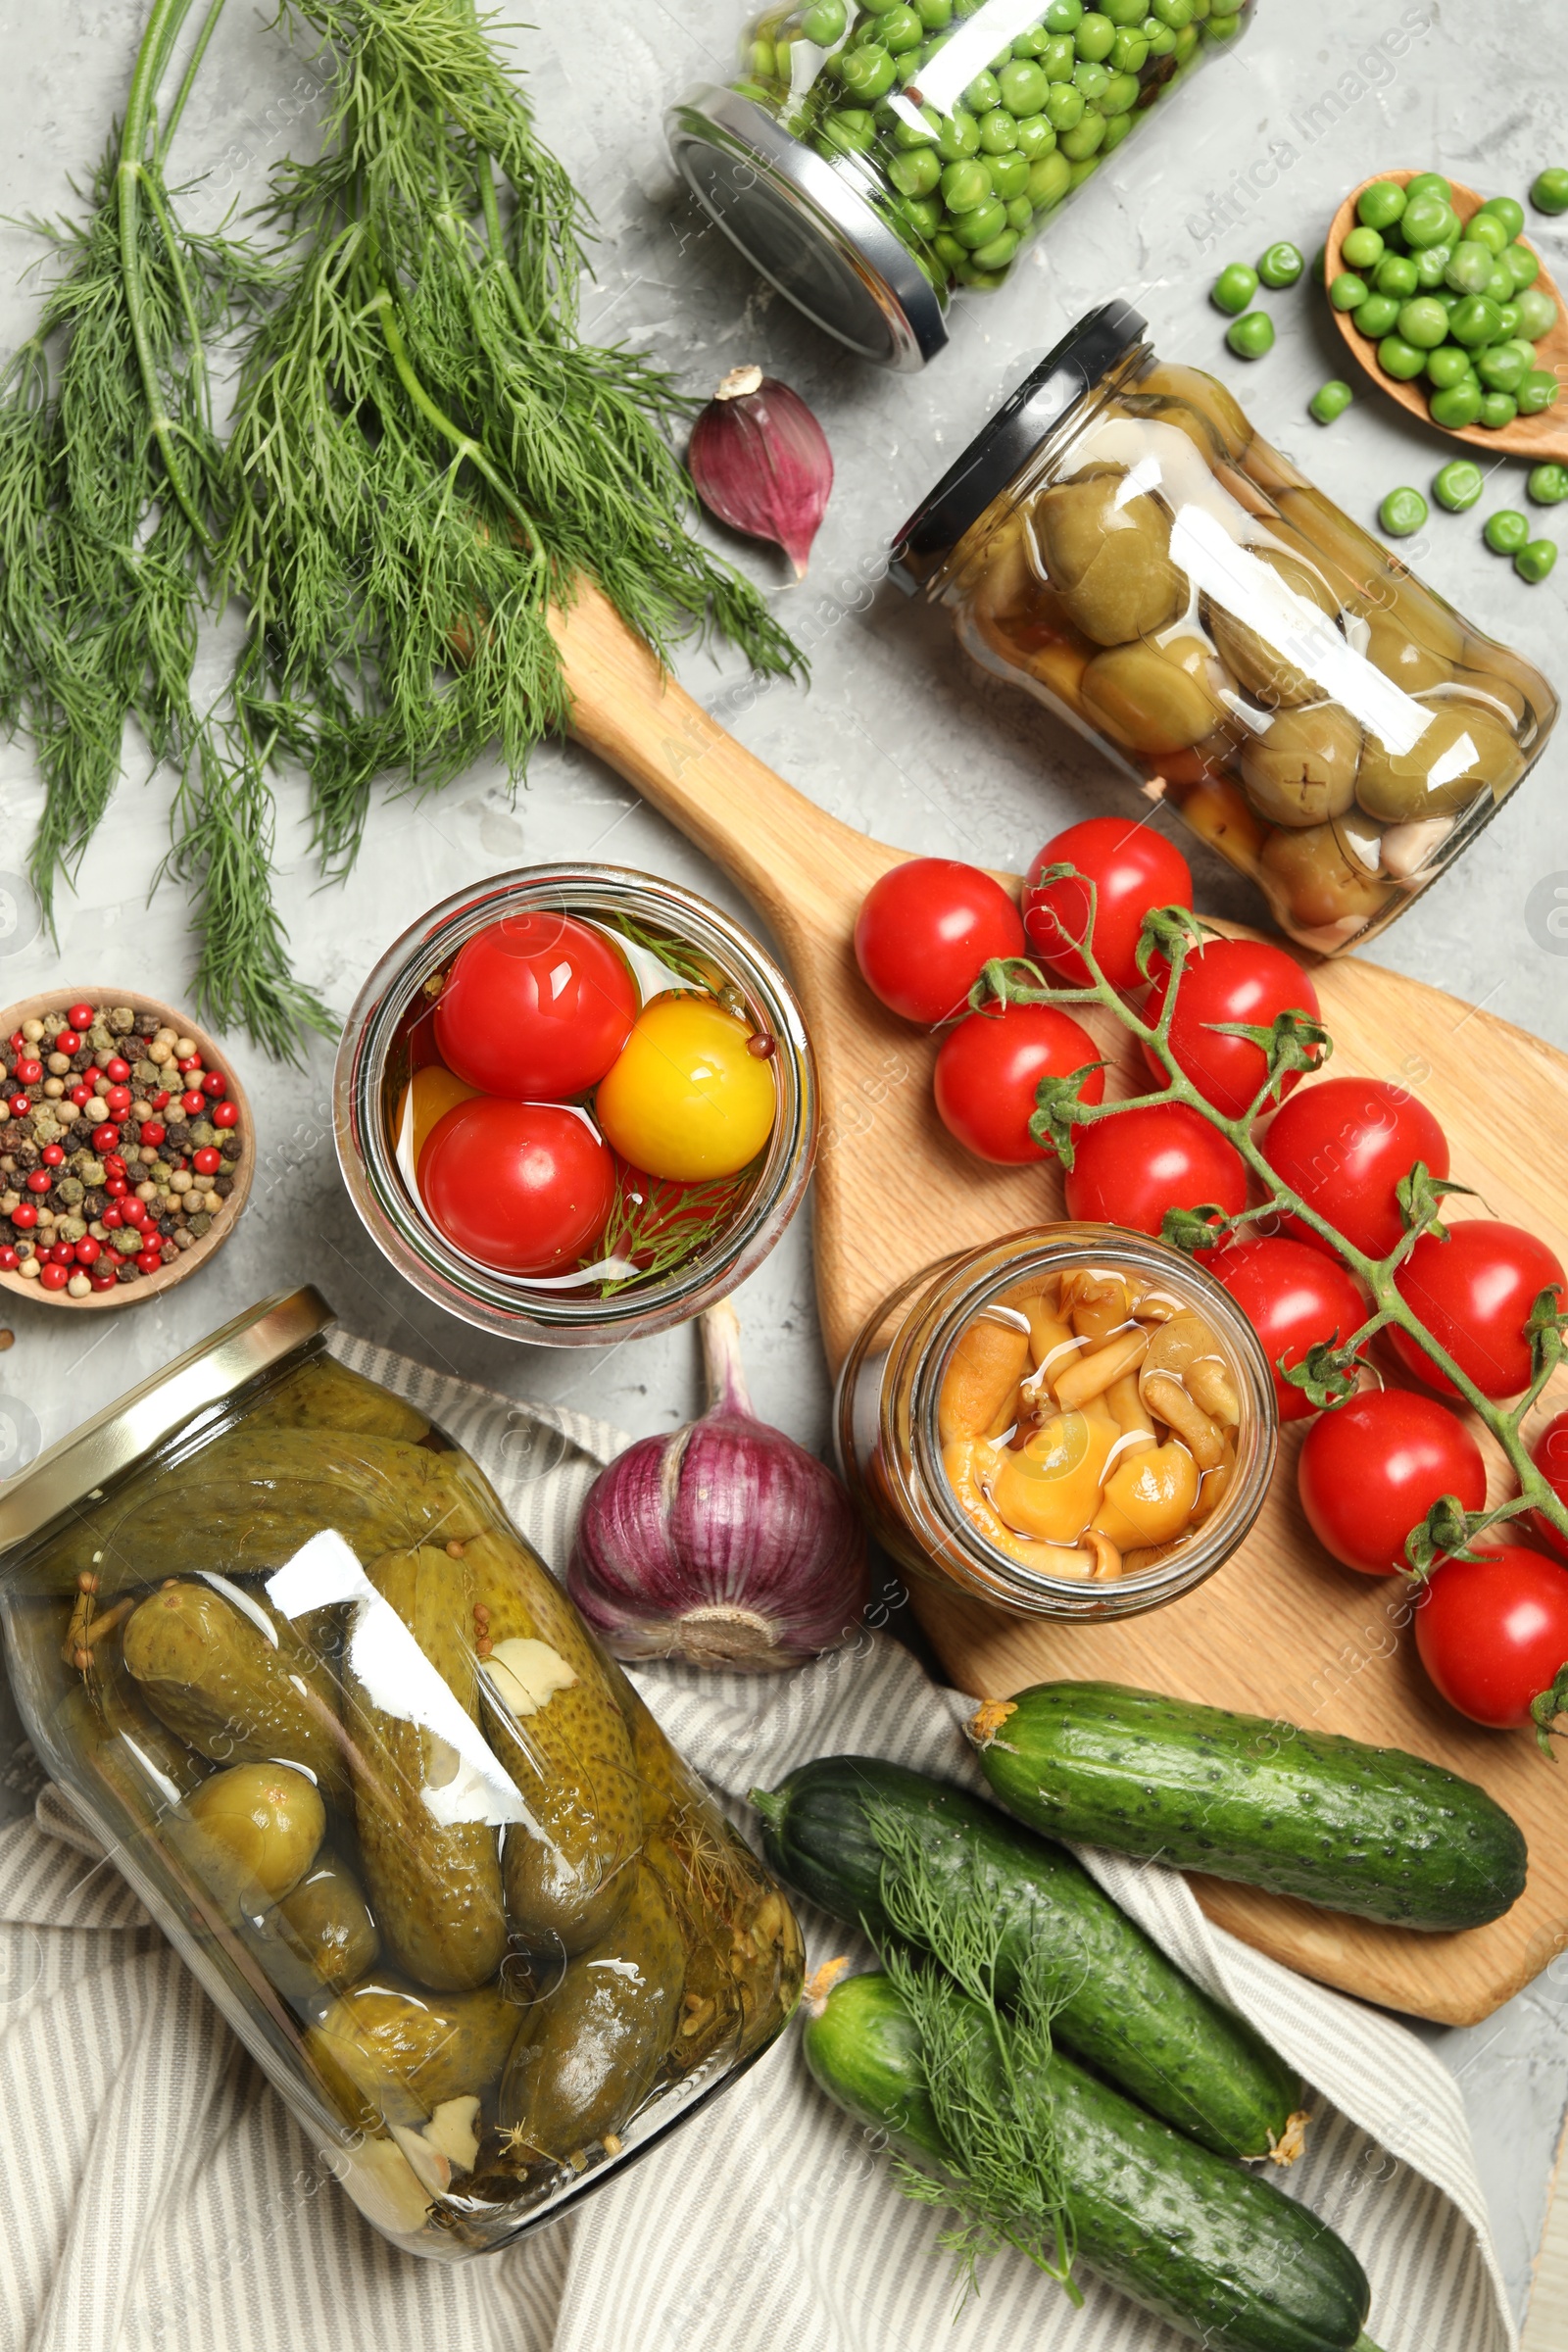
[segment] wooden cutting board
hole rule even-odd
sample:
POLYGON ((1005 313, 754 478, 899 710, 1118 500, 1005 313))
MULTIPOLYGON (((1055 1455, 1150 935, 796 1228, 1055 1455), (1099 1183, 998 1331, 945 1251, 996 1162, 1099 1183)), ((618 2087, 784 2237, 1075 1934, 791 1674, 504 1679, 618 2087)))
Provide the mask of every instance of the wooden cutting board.
MULTIPOLYGON (((1295 1499, 1299 1424, 1286 1434, 1270 1498, 1245 1546, 1200 1591, 1165 1608, 1096 1628, 1005 1615, 942 1584, 917 1589, 913 1605, 955 1684, 978 1696, 1003 1696, 1043 1678, 1107 1678, 1412 1750, 1483 1783, 1524 1826, 1532 1854, 1528 1889, 1505 1919, 1462 1935, 1417 1936, 1200 1877, 1193 1885, 1207 1915, 1248 1941, 1312 1976, 1403 2011, 1457 2025, 1482 2020, 1568 1946, 1568 1766, 1547 1763, 1527 1737, 1486 1733, 1452 1713, 1429 1688, 1414 1656, 1402 1586, 1344 1571, 1316 1546, 1295 1499)), ((836 1369, 866 1314, 905 1277, 954 1250, 1065 1213, 1057 1173, 991 1170, 957 1151, 929 1102, 934 1042, 887 1014, 860 982, 851 945, 854 917, 868 884, 907 854, 863 836, 822 811, 723 732, 589 589, 557 627, 575 703, 574 732, 734 878, 772 930, 790 963, 817 1054, 825 1105, 814 1206, 817 1290, 825 1347, 836 1369)), ((1334 1070, 1397 1080, 1428 1102, 1451 1140, 1454 1177, 1476 1188, 1493 1214, 1535 1230, 1568 1262, 1568 1059, 1527 1034, 1422 984, 1353 957, 1317 963, 1313 975, 1336 1047, 1334 1070)), ((1125 1061, 1125 1032, 1099 1032, 1125 1061)), ((1485 1443, 1502 1493, 1501 1453, 1485 1443)))

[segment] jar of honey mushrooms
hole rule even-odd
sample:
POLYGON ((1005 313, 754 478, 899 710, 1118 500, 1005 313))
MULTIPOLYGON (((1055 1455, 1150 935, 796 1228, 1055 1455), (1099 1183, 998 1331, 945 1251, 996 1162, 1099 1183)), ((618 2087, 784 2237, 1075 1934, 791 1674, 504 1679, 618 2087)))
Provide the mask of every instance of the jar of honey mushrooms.
POLYGON ((17 1705, 40 1756, 369 2221, 406 2251, 450 2260, 498 2246, 567 2209, 760 2054, 790 2016, 802 1980, 802 1941, 786 1896, 727 1824, 504 1509, 476 1464, 417 1408, 324 1352, 330 1309, 309 1289, 255 1307, 0 1487, 0 1616, 17 1705))
POLYGON ((1250 1323, 1212 1277, 1165 1244, 1108 1226, 1067 1223, 1033 1228, 955 1257, 911 1279, 867 1320, 845 1362, 836 1402, 836 1439, 846 1478, 883 1544, 916 1577, 942 1577, 1017 1612, 1087 1619, 1126 1615, 1176 1599, 1221 1567, 1251 1527, 1266 1492, 1279 1436, 1271 1372, 1250 1323))
POLYGON ((1557 713, 1556 695, 1530 662, 1475 629, 1256 434, 1229 390, 1204 372, 1157 360, 1137 313, 1116 302, 1089 315, 1016 390, 905 527, 894 549, 894 577, 949 607, 968 655, 1070 721, 1260 888, 1280 928, 1305 947, 1331 955, 1373 937, 1451 864, 1540 757, 1557 713))

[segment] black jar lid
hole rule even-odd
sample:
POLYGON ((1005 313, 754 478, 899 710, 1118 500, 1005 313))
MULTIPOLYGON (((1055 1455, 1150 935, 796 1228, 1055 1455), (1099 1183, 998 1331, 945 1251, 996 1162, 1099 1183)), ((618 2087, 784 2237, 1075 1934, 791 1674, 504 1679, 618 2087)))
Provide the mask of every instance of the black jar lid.
POLYGON ((1019 384, 895 536, 890 561, 892 576, 906 593, 913 594, 938 571, 969 528, 1020 470, 1044 438, 1117 366, 1146 341, 1148 321, 1129 305, 1117 298, 1085 315, 1040 365, 1019 384))

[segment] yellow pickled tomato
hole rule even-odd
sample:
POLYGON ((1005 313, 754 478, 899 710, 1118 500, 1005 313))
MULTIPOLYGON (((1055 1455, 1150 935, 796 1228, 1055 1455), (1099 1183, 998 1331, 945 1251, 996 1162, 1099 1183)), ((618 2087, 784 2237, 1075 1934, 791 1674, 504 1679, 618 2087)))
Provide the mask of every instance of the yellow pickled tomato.
POLYGON ((1103 1499, 1094 1516, 1094 1526, 1122 1551, 1170 1542, 1190 1527, 1199 1495, 1200 1474, 1193 1456, 1179 1441, 1173 1440, 1124 1458, 1106 1481, 1103 1499))
POLYGON ((1022 1449, 1002 1451, 989 1486, 990 1498, 1002 1518, 1018 1532, 1047 1542, 1073 1544, 1089 1524, 1099 1505, 1106 1459, 1119 1432, 1109 1416, 1072 1411, 1054 1418, 1030 1438, 1022 1449))
POLYGON ((413 1109, 412 1157, 416 1168, 427 1139, 446 1112, 480 1092, 458 1076, 443 1063, 434 1062, 419 1067, 399 1102, 397 1133, 401 1134, 411 1098, 413 1109))
POLYGON ((679 1182, 694 1182, 733 1174, 746 1166, 767 1142, 776 1114, 776 1087, 770 1059, 749 1052, 749 1028, 707 996, 669 992, 653 998, 638 1016, 625 1047, 598 1088, 594 1112, 607 1141, 624 1158, 654 1176, 679 1182))

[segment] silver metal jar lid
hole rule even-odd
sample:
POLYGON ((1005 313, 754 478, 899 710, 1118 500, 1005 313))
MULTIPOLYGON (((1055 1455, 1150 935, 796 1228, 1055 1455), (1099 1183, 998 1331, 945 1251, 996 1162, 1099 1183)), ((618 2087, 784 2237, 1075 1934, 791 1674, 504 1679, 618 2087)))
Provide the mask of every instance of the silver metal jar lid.
POLYGON ((949 341, 942 299, 904 244, 834 166, 781 127, 763 107, 723 86, 703 83, 691 91, 667 114, 665 129, 674 163, 709 216, 761 274, 807 316, 864 359, 903 371, 917 371, 949 341))
POLYGON ((154 1450, 196 1414, 221 1401, 333 1324, 335 1313, 314 1288, 305 1287, 259 1302, 40 1454, 24 1472, 0 1486, 0 1553, 29 1541, 77 1504, 97 1500, 106 1487, 154 1450))

